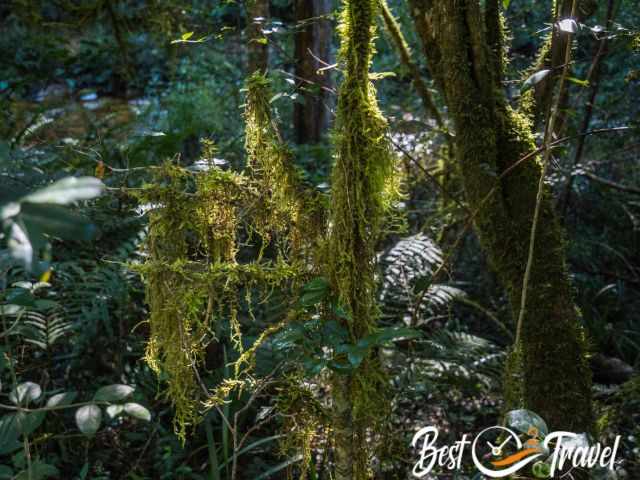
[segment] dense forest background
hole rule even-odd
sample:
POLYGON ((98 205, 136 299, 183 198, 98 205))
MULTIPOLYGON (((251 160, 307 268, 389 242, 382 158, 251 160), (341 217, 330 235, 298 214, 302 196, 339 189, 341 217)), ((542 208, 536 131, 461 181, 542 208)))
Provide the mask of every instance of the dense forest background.
MULTIPOLYGON (((572 427, 606 443, 622 435, 616 471, 590 471, 594 479, 640 479, 640 79, 640 4, 634 0, 584 1, 409 1, 254 0, 249 2, 186 0, 11 0, 0 3, 0 208, 3 225, 0 249, 0 479, 126 479, 409 478, 416 459, 408 444, 418 427, 437 424, 442 444, 501 422, 505 412, 522 407, 537 411, 553 428, 572 427), (514 150, 528 134, 513 133, 511 109, 524 111, 536 149, 527 163, 541 165, 540 232, 531 270, 525 268, 533 210, 518 210, 530 197, 532 209, 538 182, 508 186, 508 153, 484 149, 493 135, 514 150), (483 86, 484 69, 468 75, 479 92, 474 99, 457 67, 469 60, 446 33, 465 24, 469 52, 485 41, 495 84, 483 86), (502 200, 522 222, 501 226, 499 202, 481 200, 492 182, 500 183, 502 200), (566 336, 552 295, 570 285, 566 336), (519 314, 520 278, 532 275, 528 307, 519 314), (474 8, 488 20, 479 44, 473 34, 474 8), (489 117, 474 116, 494 94, 496 107, 489 117), (470 179, 472 152, 479 157, 478 185, 470 179), (557 357, 555 377, 535 375, 557 357), (569 337, 574 327, 583 333, 575 347, 569 337), (492 155, 501 172, 481 163, 492 155), (585 378, 573 391, 562 382, 585 378), (377 29, 370 50, 368 21, 377 29), (341 232, 344 217, 354 224, 341 232), (548 406, 555 394, 564 403, 548 406)), ((432 478, 482 478, 469 462, 457 473, 434 470, 432 478)), ((523 478, 547 478, 542 467, 523 478)), ((544 431, 541 418, 532 416, 526 421, 544 431)))

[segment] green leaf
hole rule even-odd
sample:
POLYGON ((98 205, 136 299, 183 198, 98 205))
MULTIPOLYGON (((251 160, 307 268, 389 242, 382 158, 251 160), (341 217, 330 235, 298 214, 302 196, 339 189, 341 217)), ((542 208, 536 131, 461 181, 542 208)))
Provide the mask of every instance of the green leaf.
POLYGON ((18 385, 9 395, 10 401, 17 405, 20 404, 25 405, 40 398, 42 391, 41 387, 37 384, 33 382, 25 382, 18 385))
POLYGON ((35 303, 35 299, 33 295, 29 290, 21 288, 14 288, 7 291, 4 301, 8 304, 12 304, 20 306, 28 307, 32 307, 35 303))
POLYGON ((8 220, 7 223, 7 246, 12 257, 24 264, 27 270, 31 270, 34 259, 34 248, 30 239, 26 231, 26 227, 20 222, 8 220))
POLYGON ((59 303, 55 301, 46 299, 38 299, 34 302, 35 304, 36 309, 37 309, 41 311, 48 310, 56 307, 60 304, 59 303))
POLYGON ((46 411, 27 412, 18 412, 16 415, 16 425, 18 432, 24 436, 28 436, 38 428, 42 423, 46 415, 46 411))
POLYGON ((557 24, 558 28, 562 31, 566 33, 568 33, 575 34, 578 30, 578 25, 576 21, 574 19, 570 18, 565 18, 567 19, 560 20, 557 24))
POLYGON ((22 203, 21 213, 19 217, 27 228, 30 241, 35 245, 34 239, 40 238, 37 235, 45 234, 69 240, 90 240, 93 236, 95 232, 95 226, 91 224, 88 220, 64 207, 53 204, 22 203))
POLYGON ((134 418, 145 421, 151 421, 151 415, 148 409, 141 405, 136 403, 125 403, 124 408, 124 412, 128 415, 134 418))
POLYGON ((332 307, 333 311, 338 318, 341 318, 351 322, 352 318, 349 312, 341 305, 333 305, 332 307))
POLYGON ((322 333, 325 338, 328 345, 335 348, 338 345, 347 341, 349 337, 349 333, 347 329, 341 324, 334 320, 324 322, 322 326, 322 333))
POLYGON ((340 374, 347 374, 353 371, 353 366, 348 361, 344 362, 339 360, 333 359, 328 363, 328 367, 332 370, 340 374))
POLYGON ((327 365, 327 361, 325 360, 314 358, 305 358, 303 361, 303 366, 308 375, 313 376, 318 375, 327 365))
POLYGON ((89 463, 87 462, 85 462, 79 474, 79 476, 80 480, 82 480, 86 479, 89 471, 89 463))
POLYGON ((192 30, 191 32, 187 32, 185 33, 181 36, 181 40, 185 41, 190 39, 194 34, 194 33, 192 30))
POLYGON ((49 186, 23 197, 22 202, 55 204, 64 205, 83 200, 88 200, 96 197, 102 194, 104 187, 103 183, 98 179, 94 177, 68 177, 54 183, 49 186))
POLYGON ((115 402, 124 400, 128 397, 133 393, 135 389, 130 386, 122 384, 114 384, 108 386, 102 387, 98 390, 94 396, 94 401, 98 401, 115 402))
POLYGON ((58 407, 65 406, 70 404, 74 401, 77 396, 77 392, 73 391, 69 392, 65 392, 56 394, 49 398, 46 404, 47 407, 58 407))
POLYGON ((532 472, 535 478, 549 478, 551 475, 551 468, 549 464, 541 461, 538 461, 533 464, 532 468, 532 472))
POLYGON ((324 277, 317 277, 305 285, 302 289, 302 293, 299 300, 302 307, 309 307, 317 304, 325 298, 329 292, 329 283, 324 277))
POLYGON ((53 477, 55 478, 59 478, 59 471, 55 466, 37 460, 31 464, 31 473, 27 470, 23 470, 16 476, 16 480, 42 480, 53 477))
POLYGON ((119 415, 124 412, 124 405, 118 404, 116 405, 110 405, 106 408, 106 412, 109 417, 113 419, 119 415))
POLYGON ((5 455, 13 452, 21 448, 22 444, 18 441, 19 433, 16 421, 16 413, 6 414, 0 417, 0 455, 5 455))
POLYGON ((367 349, 360 348, 357 346, 351 346, 347 352, 347 357, 350 364, 355 368, 356 368, 361 364, 367 353, 367 349))
POLYGON ((14 476, 13 474, 13 470, 9 467, 5 465, 0 465, 0 480, 12 480, 14 476))
MULTIPOLYGON (((0 211, 0 220, 3 221, 15 216, 20 212, 20 204, 17 202, 12 202, 9 201, 0 203, 1 206, 0 211)), ((16 199, 19 200, 20 196, 16 199)), ((14 196, 11 197, 13 200, 14 196)))
POLYGON ((82 407, 77 410, 75 416, 76 424, 81 432, 86 435, 94 435, 100 427, 102 419, 102 411, 97 405, 91 404, 82 407))
POLYGON ((551 71, 550 69, 543 69, 533 74, 529 77, 525 81, 522 86, 521 90, 523 93, 541 81, 548 76, 551 71))
POLYGON ((504 10, 508 9, 508 8, 510 4, 510 0, 503 0, 503 2, 502 2, 504 10))

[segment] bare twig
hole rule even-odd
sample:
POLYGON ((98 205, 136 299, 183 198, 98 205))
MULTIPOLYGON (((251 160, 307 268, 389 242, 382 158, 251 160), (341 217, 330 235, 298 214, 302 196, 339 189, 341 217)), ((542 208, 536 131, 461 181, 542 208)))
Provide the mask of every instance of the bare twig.
MULTIPOLYGON (((608 46, 609 36, 608 32, 600 41, 597 52, 589 69, 587 77, 587 81, 591 83, 590 95, 586 105, 585 111, 580 130, 582 132, 586 132, 591 122, 594 107, 600 84, 601 63, 608 52, 608 46)), ((570 203, 574 176, 569 176, 562 199, 561 216, 564 220, 570 203)), ((582 157, 586 140, 586 136, 581 136, 578 141, 575 152, 573 162, 574 167, 580 164, 582 157)), ((615 0, 608 0, 606 19, 606 26, 607 30, 610 28, 613 20, 615 0)))
POLYGON ((640 195, 640 188, 624 185, 601 177, 589 171, 581 169, 571 175, 573 179, 576 176, 583 176, 588 178, 598 183, 600 183, 616 190, 634 194, 640 195))

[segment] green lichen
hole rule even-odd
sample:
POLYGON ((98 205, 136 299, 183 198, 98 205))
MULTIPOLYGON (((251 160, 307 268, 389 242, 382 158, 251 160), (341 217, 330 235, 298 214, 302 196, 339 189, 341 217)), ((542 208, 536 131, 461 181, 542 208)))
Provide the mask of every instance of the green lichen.
POLYGON ((286 233, 291 243, 291 250, 300 256, 307 255, 324 226, 325 200, 320 194, 304 184, 301 171, 294 165, 292 152, 283 141, 273 118, 270 106, 272 96, 268 79, 257 71, 246 82, 247 99, 245 107, 245 121, 246 125, 245 144, 249 172, 255 182, 261 200, 264 204, 263 215, 255 219, 257 227, 261 229, 263 235, 270 230, 280 234, 286 233))

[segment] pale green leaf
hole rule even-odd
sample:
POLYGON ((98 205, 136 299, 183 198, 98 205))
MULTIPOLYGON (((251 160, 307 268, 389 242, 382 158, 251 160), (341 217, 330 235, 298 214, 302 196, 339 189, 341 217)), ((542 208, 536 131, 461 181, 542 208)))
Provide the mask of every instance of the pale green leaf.
POLYGON ((124 406, 124 410, 126 414, 134 418, 146 421, 151 421, 151 415, 148 409, 141 405, 136 403, 126 403, 124 406))
POLYGON ((27 404, 40 398, 42 394, 42 390, 40 386, 33 382, 25 382, 18 385, 9 395, 9 399, 15 404, 27 404))
POLYGON ((100 427, 102 419, 102 411, 97 405, 91 404, 82 407, 77 410, 75 416, 76 424, 81 432, 86 435, 94 435, 100 427))
POLYGON ((98 196, 103 192, 104 186, 100 180, 94 177, 68 177, 54 183, 51 185, 28 195, 22 199, 22 202, 39 203, 46 203, 62 205, 71 203, 82 200, 86 200, 94 198, 98 196))
POLYGON ((94 400, 97 401, 115 402, 124 400, 128 397, 133 393, 135 389, 130 386, 122 384, 114 384, 112 385, 106 386, 99 389, 94 396, 94 400))
POLYGON ((46 404, 47 407, 56 407, 65 406, 70 404, 74 401, 77 396, 77 392, 72 391, 70 392, 65 392, 54 395, 50 397, 46 404))

